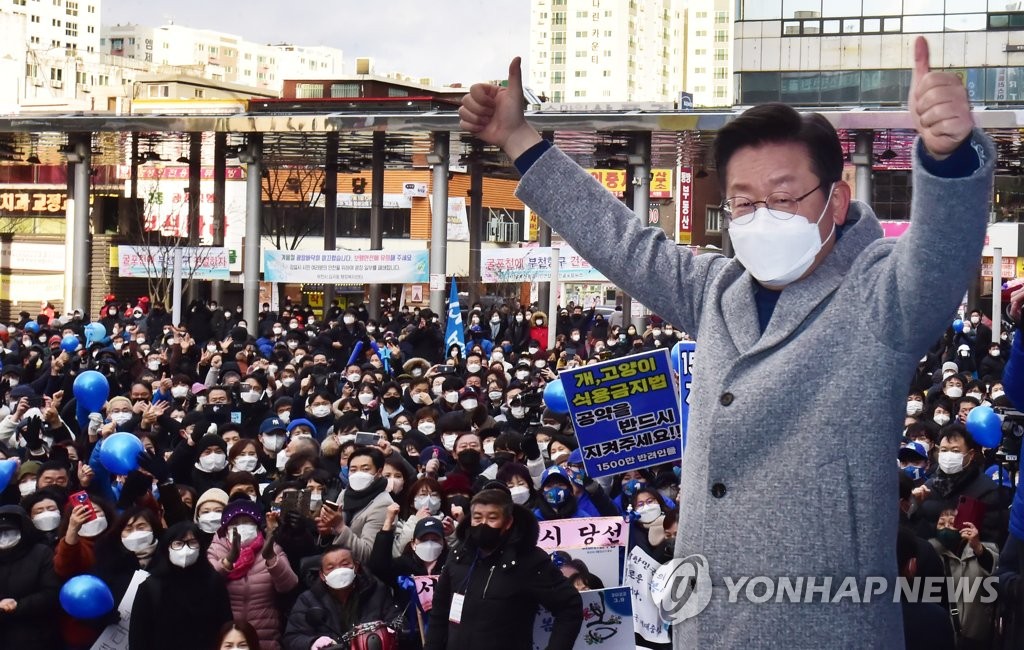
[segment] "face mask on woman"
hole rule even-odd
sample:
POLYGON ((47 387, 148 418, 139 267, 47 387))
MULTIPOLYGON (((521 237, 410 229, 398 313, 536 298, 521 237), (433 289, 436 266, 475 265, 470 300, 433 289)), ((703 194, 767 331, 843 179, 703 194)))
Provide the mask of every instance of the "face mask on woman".
POLYGON ((318 405, 311 407, 310 412, 311 415, 316 418, 324 418, 330 415, 331 411, 330 405, 318 405))
POLYGON ((79 535, 83 537, 90 538, 95 537, 102 533, 107 527, 106 517, 100 516, 95 519, 87 522, 80 527, 79 531, 79 535))
POLYGON ((258 463, 258 459, 256 456, 246 455, 236 457, 234 464, 234 470, 239 471, 252 472, 256 467, 258 463))
POLYGON ((417 543, 414 549, 414 553, 424 562, 433 562, 440 556, 443 550, 443 544, 439 542, 427 541, 417 543))
POLYGON ((641 523, 648 524, 653 523, 662 513, 660 506, 655 503, 642 505, 634 510, 636 512, 641 523))
POLYGON ((123 546, 129 551, 136 553, 143 551, 153 544, 154 536, 152 531, 136 531, 126 536, 121 539, 123 546))
POLYGON ((47 532, 55 530, 59 526, 61 519, 60 513, 55 511, 45 511, 32 517, 32 523, 37 529, 43 532, 47 532))
POLYGON ((222 513, 219 511, 212 511, 201 515, 197 518, 197 522, 200 529, 203 533, 213 534, 220 528, 222 517, 222 513))
POLYGON ((513 502, 518 505, 523 505, 530 499, 530 491, 528 487, 520 485, 510 488, 510 491, 513 502))
POLYGON ((169 549, 169 559, 172 564, 181 568, 186 568, 192 566, 197 560, 199 556, 199 548, 194 549, 186 545, 180 549, 169 549))
POLYGON ((204 472, 211 473, 223 470, 226 466, 226 455, 219 452, 200 457, 199 462, 199 466, 204 472))
POLYGON ((414 508, 418 511, 426 508, 431 515, 436 514, 440 511, 441 503, 440 497, 431 495, 419 495, 414 498, 414 508))
POLYGON ((254 524, 239 524, 231 527, 233 534, 229 535, 229 539, 233 539, 235 533, 237 533, 241 545, 245 546, 253 542, 258 537, 258 527, 254 524))

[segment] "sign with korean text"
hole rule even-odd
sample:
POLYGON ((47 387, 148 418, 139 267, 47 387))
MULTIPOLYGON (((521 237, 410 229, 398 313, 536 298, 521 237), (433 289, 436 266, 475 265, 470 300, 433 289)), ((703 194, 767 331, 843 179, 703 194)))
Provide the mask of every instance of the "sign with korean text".
MULTIPOLYGON (((119 277, 169 277, 173 274, 175 246, 156 247, 121 245, 118 248, 119 277)), ((182 253, 182 277, 200 280, 230 280, 228 250, 222 247, 177 247, 182 253)))
POLYGON ((429 612, 432 607, 432 602, 437 582, 440 576, 438 575, 430 575, 426 576, 412 576, 416 589, 417 596, 424 612, 429 612))
MULTIPOLYGON (((464 197, 449 197, 446 218, 447 227, 446 229, 448 241, 470 241, 469 221, 466 201, 464 197)), ((428 204, 433 216, 433 195, 430 195, 428 204)))
POLYGON ((680 409, 682 429, 681 451, 685 452, 687 436, 687 431, 694 363, 695 349, 695 341, 681 341, 678 345, 674 347, 672 354, 678 354, 677 362, 680 393, 680 409))
POLYGON ((0 192, 0 214, 5 216, 20 215, 64 215, 66 211, 67 199, 67 192, 45 191, 31 191, 5 190, 0 192))
POLYGON ((423 283, 429 281, 429 252, 425 250, 392 252, 384 251, 334 251, 300 250, 290 251, 264 250, 264 280, 271 282, 348 284, 387 283, 403 284, 410 283, 423 283))
POLYGON ((692 195, 693 189, 693 180, 692 167, 679 167, 679 191, 676 199, 678 214, 678 228, 679 238, 677 243, 686 244, 691 243, 693 226, 693 199, 692 195))
POLYGON ((655 573, 661 565, 637 545, 630 552, 627 558, 623 581, 623 586, 629 589, 631 594, 631 608, 633 619, 632 624, 634 631, 648 641, 655 643, 667 643, 671 641, 670 632, 670 623, 662 618, 660 606, 652 598, 650 587, 655 573))
MULTIPOLYGON (((573 646, 573 650, 632 650, 636 648, 633 627, 630 590, 624 587, 606 588, 581 592, 583 611, 583 624, 573 646)), ((541 650, 548 647, 554 623, 554 617, 550 612, 542 607, 536 616, 532 637, 534 650, 541 650)))
MULTIPOLYGON (((481 250, 481 277, 483 282, 494 283, 503 282, 514 283, 544 281, 550 279, 552 249, 547 247, 533 247, 529 248, 485 249, 481 250)), ((559 282, 605 282, 606 278, 570 247, 559 247, 559 282)))
MULTIPOLYGON (((627 180, 627 171, 620 169, 606 169, 593 168, 585 170, 612 193, 619 197, 625 194, 627 180)), ((658 168, 651 170, 651 177, 649 191, 650 198, 661 199, 672 199, 673 177, 673 169, 658 168)))
POLYGON ((621 517, 601 517, 597 518, 578 518, 544 521, 539 522, 540 530, 537 546, 548 552, 558 549, 597 547, 612 547, 625 546, 628 532, 628 527, 621 517))
POLYGON ((15 270, 42 271, 65 271, 65 246, 63 242, 30 242, 18 240, 0 242, 0 268, 15 270))
MULTIPOLYGON (((145 231, 158 232, 165 237, 176 237, 184 239, 189 237, 189 212, 187 168, 152 168, 147 166, 139 168, 140 174, 136 195, 144 201, 143 223, 145 231), (185 169, 186 173, 182 177, 180 169, 185 169)), ((229 168, 224 197, 224 245, 230 249, 240 249, 245 227, 246 203, 246 185, 239 168, 229 168)), ((210 245, 214 242, 216 225, 214 214, 215 195, 213 181, 204 174, 200 183, 199 204, 199 235, 201 244, 210 245)), ((130 182, 126 182, 125 196, 130 192, 130 182)))
POLYGON ((673 194, 673 169, 652 169, 651 174, 649 194, 650 198, 663 199, 671 199, 673 194))
MULTIPOLYGON (((1001 278, 1006 279, 1011 279, 1017 277, 1017 258, 1005 256, 1001 258, 1001 278)), ((980 276, 989 278, 993 277, 993 257, 983 257, 982 260, 980 276)))
POLYGON ((681 453, 682 423, 678 394, 667 348, 663 348, 565 371, 560 374, 569 406, 569 414, 581 449, 586 474, 594 478, 678 460, 681 453))

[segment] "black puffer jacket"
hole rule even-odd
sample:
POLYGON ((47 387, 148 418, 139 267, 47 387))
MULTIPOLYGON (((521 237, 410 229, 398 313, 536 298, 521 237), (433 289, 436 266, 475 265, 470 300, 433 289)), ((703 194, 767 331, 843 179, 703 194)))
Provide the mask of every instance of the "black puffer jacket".
MULTIPOLYGON (((582 598, 545 552, 537 547, 539 525, 531 513, 521 506, 513 506, 514 522, 506 540, 498 550, 482 557, 470 542, 465 542, 452 551, 438 581, 430 614, 426 650, 461 650, 467 648, 487 648, 491 650, 533 650, 532 634, 538 605, 542 605, 554 615, 554 624, 547 648, 553 650, 572 648, 581 628, 583 617, 582 598), (460 623, 449 623, 453 593, 465 595, 460 623)), ((468 531, 467 517, 455 531, 460 540, 466 540, 468 531)))
POLYGON ((62 647, 54 623, 58 610, 58 598, 60 582, 53 569, 53 550, 38 541, 35 528, 23 509, 18 506, 2 506, 0 510, 0 520, 13 520, 19 524, 22 534, 21 541, 11 549, 0 552, 0 600, 9 598, 17 601, 16 609, 10 613, 0 612, 0 646, 6 650, 56 650, 62 647))
MULTIPOLYGON (((311 588, 300 596, 290 613, 282 643, 284 650, 308 650, 314 641, 322 636, 331 638, 338 642, 353 626, 344 623, 339 603, 333 599, 323 582, 318 580, 311 588)), ((359 609, 356 624, 380 621, 391 622, 399 615, 400 609, 394 605, 389 589, 381 582, 365 571, 360 571, 357 575, 355 586, 357 590, 359 609)))

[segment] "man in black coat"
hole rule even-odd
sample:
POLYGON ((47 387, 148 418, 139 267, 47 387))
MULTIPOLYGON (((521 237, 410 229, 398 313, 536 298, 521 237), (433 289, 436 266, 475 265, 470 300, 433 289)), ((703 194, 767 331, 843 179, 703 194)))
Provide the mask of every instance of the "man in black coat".
POLYGON ((307 591, 301 595, 291 611, 282 643, 285 650, 308 650, 340 643, 344 635, 360 624, 382 621, 388 623, 397 617, 399 611, 394 604, 389 590, 384 584, 368 573, 354 560, 351 550, 343 546, 331 546, 321 556, 320 579, 307 591))
POLYGON ((582 599, 545 552, 537 547, 539 527, 532 514, 520 506, 514 506, 509 494, 503 490, 487 489, 478 493, 470 503, 470 516, 460 523, 456 533, 464 545, 453 551, 441 574, 435 590, 425 650, 458 650, 466 648, 487 648, 497 650, 529 650, 533 648, 532 634, 537 606, 542 605, 552 613, 554 621, 547 650, 568 650, 572 648, 581 628, 583 617, 582 599))

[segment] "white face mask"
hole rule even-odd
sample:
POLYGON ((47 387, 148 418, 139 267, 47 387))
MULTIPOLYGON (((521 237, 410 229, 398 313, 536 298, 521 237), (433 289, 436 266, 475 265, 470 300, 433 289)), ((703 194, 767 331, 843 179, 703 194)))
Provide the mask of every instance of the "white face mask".
POLYGON ((219 452, 200 457, 199 461, 199 465, 202 470, 209 473, 216 472, 223 470, 226 466, 226 455, 219 452))
POLYGON ((159 370, 160 366, 160 361, 156 360, 152 360, 147 362, 147 366, 150 371, 155 371, 159 370))
POLYGON ((353 583, 355 576, 355 571, 351 568, 346 567, 336 569, 332 571, 324 577, 324 581, 329 588, 334 589, 343 589, 348 587, 353 583))
POLYGON ((45 511, 31 518, 34 526, 40 531, 47 532, 54 530, 59 526, 61 519, 60 513, 55 511, 45 511))
POLYGON ((926 452, 929 452, 932 446, 931 442, 927 440, 918 440, 914 441, 916 442, 924 447, 926 452))
POLYGON ((1001 397, 1005 394, 1004 391, 998 390, 993 390, 990 395, 991 399, 993 400, 997 399, 1001 397))
POLYGON ((311 415, 316 418, 322 418, 326 417, 331 414, 331 409, 330 405, 315 405, 310 410, 311 415))
POLYGON ((203 533, 213 534, 218 530, 221 524, 222 516, 222 512, 208 512, 198 517, 197 522, 200 529, 203 533))
POLYGON ((233 540, 234 536, 232 530, 238 534, 241 546, 245 546, 251 543, 257 538, 258 532, 258 527, 254 524, 240 524, 230 527, 228 538, 229 540, 233 540))
POLYGON ((289 458, 284 448, 278 452, 276 459, 276 467, 279 471, 283 471, 287 462, 289 458))
POLYGON ((280 451, 283 445, 285 436, 281 435, 272 435, 264 434, 262 437, 264 446, 271 451, 275 452, 280 451))
POLYGON ((510 413, 514 419, 523 419, 526 414, 526 407, 510 407, 510 413))
POLYGON ((543 359, 539 359, 534 362, 535 367, 539 368, 543 368, 547 366, 547 362, 543 359))
POLYGON ((461 402, 461 405, 464 410, 469 411, 477 408, 478 404, 478 400, 474 399, 466 399, 461 402))
POLYGON ((528 487, 520 485, 510 488, 510 491, 513 502, 518 505, 523 505, 530 499, 530 491, 528 487))
POLYGON ((258 458, 255 456, 246 455, 236 457, 234 464, 234 470, 239 471, 252 472, 256 467, 258 463, 258 458))
POLYGON ((181 568, 186 568, 192 566, 198 560, 200 552, 198 548, 195 549, 185 546, 179 550, 169 549, 169 559, 172 564, 181 568))
POLYGON ((456 404, 459 400, 458 392, 454 391, 449 391, 444 394, 444 400, 450 404, 456 404))
POLYGON ((408 432, 412 429, 411 425, 406 423, 402 423, 397 425, 397 428, 404 432, 408 432))
POLYGON ((0 533, 0 550, 6 550, 17 546, 21 539, 21 532, 17 530, 5 530, 0 533))
POLYGON ((458 434, 442 434, 442 440, 443 446, 449 451, 453 450, 456 439, 458 434))
POLYGON ((343 321, 346 325, 350 325, 354 323, 356 319, 352 316, 343 316, 343 321))
POLYGON ((400 493, 404 487, 404 478, 398 477, 389 477, 388 480, 387 491, 393 494, 400 493))
POLYGON ((984 400, 983 399, 983 395, 981 393, 971 392, 973 393, 968 393, 968 397, 971 397, 979 401, 979 403, 984 400))
POLYGON ((921 413, 923 409, 923 405, 921 402, 912 400, 907 402, 906 409, 906 414, 909 416, 915 416, 921 413))
POLYGON ((466 369, 468 373, 473 374, 478 373, 481 369, 482 366, 479 364, 467 364, 466 369))
POLYGON ((346 377, 349 382, 355 384, 359 383, 361 379, 361 374, 357 373, 351 373, 346 377))
POLYGON ((284 424, 288 424, 290 421, 290 412, 286 411, 277 414, 278 419, 284 424))
POLYGON ((952 399, 959 399, 963 395, 963 391, 961 387, 955 386, 948 386, 944 391, 945 394, 952 399))
POLYGON ((376 397, 371 393, 360 393, 358 396, 358 400, 362 406, 366 406, 370 404, 376 397))
POLYGON ((354 490, 359 491, 367 489, 375 481, 375 475, 368 472, 355 472, 349 474, 349 487, 354 490))
POLYGON ((96 519, 89 521, 82 525, 79 531, 79 535, 83 537, 90 538, 97 536, 107 529, 107 522, 105 518, 101 516, 96 519))
POLYGON ((138 531, 129 534, 121 539, 123 546, 128 550, 134 553, 137 553, 144 550, 153 544, 154 536, 152 531, 138 531))
POLYGON ((189 387, 180 385, 178 386, 173 386, 171 390, 172 397, 176 399, 181 399, 187 396, 189 391, 189 387))
POLYGON ((287 346, 290 350, 294 350, 298 348, 298 344, 299 342, 295 340, 291 340, 287 342, 287 346))
POLYGON ((933 416, 933 421, 940 426, 944 426, 950 421, 950 417, 948 414, 940 413, 935 413, 933 416))
POLYGON ((492 391, 487 394, 489 399, 496 402, 501 400, 504 394, 500 391, 492 391))
POLYGON ((432 435, 436 430, 436 426, 433 422, 427 421, 425 422, 421 422, 417 427, 419 431, 425 435, 432 435))
POLYGON ((964 463, 964 454, 957 452, 950 451, 942 452, 940 451, 938 455, 938 463, 941 470, 946 474, 956 474, 962 471, 964 463))
POLYGON ((439 542, 429 541, 417 543, 414 549, 414 553, 424 562, 433 562, 440 556, 443 550, 443 544, 439 542))
POLYGON ((521 370, 515 372, 515 377, 521 381, 527 379, 531 373, 527 370, 521 370))
POLYGON ((647 504, 640 507, 635 510, 641 523, 648 524, 653 523, 662 513, 660 506, 656 504, 647 504))
POLYGON ((261 396, 261 392, 256 390, 250 390, 239 394, 242 402, 249 403, 254 403, 258 401, 261 396))
POLYGON ((418 511, 426 508, 431 514, 435 514, 439 512, 441 505, 441 500, 439 496, 422 495, 414 497, 414 508, 418 511))
MULTIPOLYGON (((747 270, 763 285, 784 286, 797 280, 807 272, 823 245, 818 226, 828 207, 834 184, 829 185, 828 199, 818 218, 812 221, 798 214, 784 220, 778 219, 771 215, 766 207, 757 208, 751 221, 741 225, 729 223, 729 234, 737 257, 747 270)), ((833 236, 835 225, 834 220, 825 241, 833 236)))
POLYGON ((288 388, 295 384, 295 378, 291 376, 281 378, 281 382, 284 387, 288 388))
POLYGON ((128 422, 132 417, 132 412, 115 412, 110 415, 110 419, 118 426, 122 426, 128 422))
POLYGON ((36 483, 35 479, 33 479, 19 484, 18 488, 20 493, 22 497, 27 496, 33 494, 36 490, 36 483))

